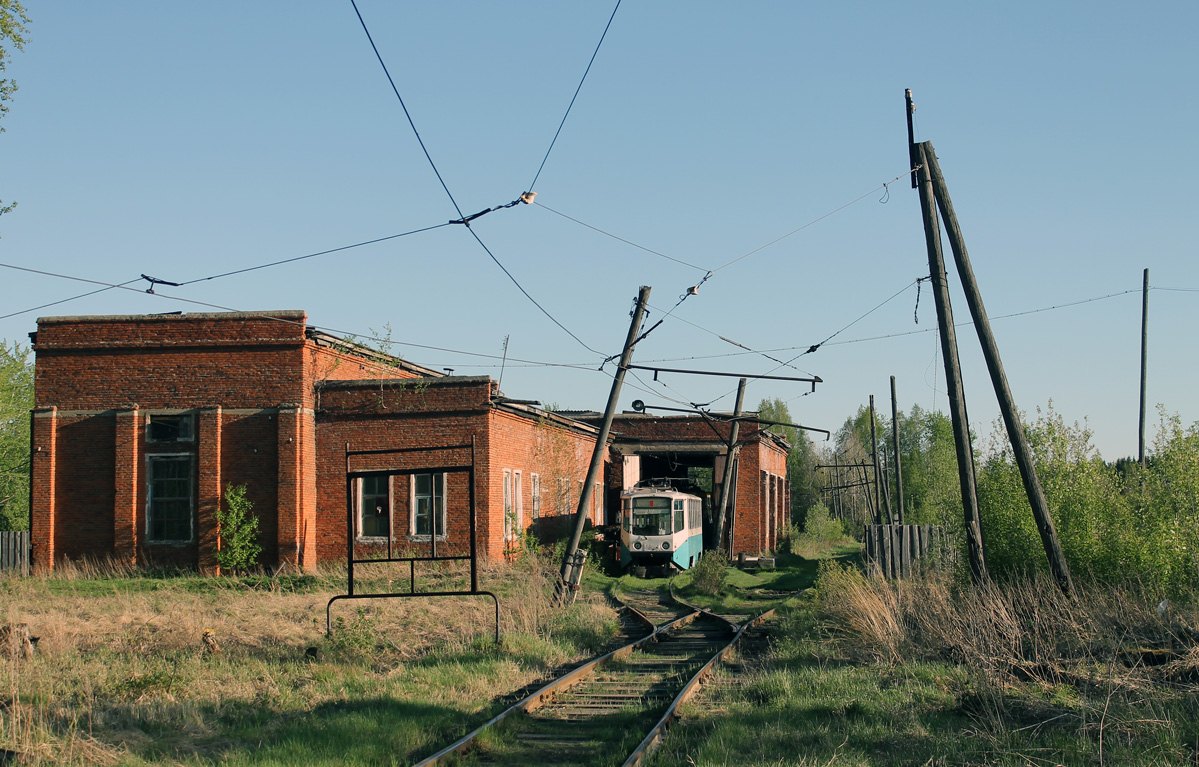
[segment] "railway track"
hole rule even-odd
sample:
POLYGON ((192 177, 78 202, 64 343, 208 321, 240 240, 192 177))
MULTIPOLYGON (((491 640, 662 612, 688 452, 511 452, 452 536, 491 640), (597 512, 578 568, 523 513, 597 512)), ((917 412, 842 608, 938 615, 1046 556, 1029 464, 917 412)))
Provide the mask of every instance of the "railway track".
POLYGON ((488 766, 545 764, 564 765, 636 765, 659 737, 679 704, 697 689, 700 674, 709 673, 721 656, 729 652, 741 629, 736 622, 686 605, 656 590, 629 590, 619 596, 623 602, 655 627, 646 636, 587 663, 537 689, 470 734, 418 764, 422 767, 447 764, 488 766))

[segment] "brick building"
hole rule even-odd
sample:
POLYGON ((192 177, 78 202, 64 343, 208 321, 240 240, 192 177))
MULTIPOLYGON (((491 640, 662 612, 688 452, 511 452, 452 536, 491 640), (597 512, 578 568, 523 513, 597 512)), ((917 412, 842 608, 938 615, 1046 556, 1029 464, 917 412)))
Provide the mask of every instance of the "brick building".
MULTIPOLYGON (((345 558, 347 525, 352 526, 356 547, 388 547, 398 552, 433 545, 445 553, 466 553, 471 490, 464 473, 434 470, 469 463, 472 443, 480 555, 499 559, 526 533, 552 532, 574 512, 598 431, 594 423, 504 397, 490 378, 453 376, 336 339, 310 327, 301 311, 236 313, 66 317, 42 318, 31 337, 36 357, 35 408, 32 414, 32 532, 35 562, 49 564, 64 558, 111 557, 130 562, 161 562, 212 570, 217 537, 215 513, 228 484, 244 484, 259 520, 262 561, 312 569, 318 561, 345 558), (347 492, 346 473, 403 469, 403 475, 357 478, 347 492)), ((662 476, 655 462, 678 463, 677 455, 714 467, 725 448, 699 419, 621 416, 615 426, 604 484, 593 495, 591 521, 603 525, 615 495, 642 476, 662 476)), ((773 549, 779 527, 786 524, 785 444, 743 426, 736 512, 735 549, 753 553, 773 549)))
MULTIPOLYGON (((689 468, 711 469, 713 478, 713 497, 719 496, 731 427, 728 420, 706 419, 694 415, 656 416, 644 413, 624 413, 615 417, 612 425, 611 468, 608 474, 610 492, 633 486, 641 478, 683 479, 689 468)), ((759 429, 755 422, 742 422, 739 430, 736 472, 734 478, 732 529, 732 552, 753 555, 776 550, 781 529, 784 533, 790 525, 790 488, 786 480, 787 443, 779 435, 759 429)), ((597 413, 575 413, 579 420, 598 423, 602 415, 597 413)))

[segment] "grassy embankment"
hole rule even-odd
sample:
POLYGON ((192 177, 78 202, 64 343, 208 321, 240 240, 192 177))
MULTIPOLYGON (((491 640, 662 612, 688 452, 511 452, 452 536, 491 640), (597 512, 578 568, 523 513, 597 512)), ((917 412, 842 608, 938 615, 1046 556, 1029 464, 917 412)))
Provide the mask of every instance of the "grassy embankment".
MULTIPOLYGON (((535 559, 482 573, 480 586, 500 595, 503 645, 494 647, 494 612, 491 600, 478 597, 337 602, 333 609, 338 627, 330 640, 324 637, 326 601, 344 590, 344 575, 223 578, 78 569, 49 576, 0 579, 0 623, 27 623, 40 642, 31 661, 9 651, 0 660, 0 748, 19 753, 18 765, 372 765, 405 764, 442 746, 490 714, 496 696, 531 682, 551 667, 591 654, 618 630, 613 612, 599 595, 584 596, 568 612, 551 608, 553 572, 535 559), (212 628, 221 651, 205 656, 201 634, 212 628)), ((426 574, 419 587, 428 590, 466 587, 465 576, 445 570, 426 574)), ((407 589, 368 572, 358 591, 407 589)))
POLYGON ((898 585, 864 578, 859 571, 830 563, 823 565, 814 589, 786 607, 775 628, 773 649, 748 677, 710 686, 705 699, 684 708, 685 720, 673 728, 651 765, 1183 765, 1199 763, 1199 613, 1194 604, 1161 603, 1161 596, 1133 584, 1121 588, 1084 585, 1077 600, 1066 600, 1047 578, 979 589, 942 574, 898 585))
MULTIPOLYGON (((323 639, 325 601, 343 586, 336 576, 215 579, 96 573, 0 580, 4 622, 26 622, 42 639, 33 661, 6 657, 0 684, 0 747, 20 752, 26 764, 345 765, 405 764, 433 751, 495 712, 495 696, 519 688, 558 664, 590 653, 617 629, 611 612, 597 593, 611 580, 592 572, 584 598, 565 614, 548 606, 552 571, 529 563, 486 573, 483 582, 503 599, 503 648, 491 647, 491 602, 483 599, 400 600, 335 605, 343 624, 333 640, 323 639), (204 628, 213 628, 223 649, 206 659, 199 638, 204 628)), ((1158 613, 1159 596, 1132 588, 1087 588, 1076 602, 1065 601, 1048 583, 1016 584, 980 591, 945 577, 889 585, 864 579, 856 572, 797 557, 782 557, 776 571, 725 571, 726 585, 713 597, 698 593, 687 574, 674 583, 684 597, 729 613, 762 609, 744 590, 816 588, 788 602, 777 622, 771 650, 752 673, 728 686, 712 686, 706 701, 689 706, 652 763, 711 765, 1089 764, 1193 765, 1199 752, 1199 612, 1174 599, 1158 613)), ((460 577, 430 574, 426 587, 448 587, 460 577)))

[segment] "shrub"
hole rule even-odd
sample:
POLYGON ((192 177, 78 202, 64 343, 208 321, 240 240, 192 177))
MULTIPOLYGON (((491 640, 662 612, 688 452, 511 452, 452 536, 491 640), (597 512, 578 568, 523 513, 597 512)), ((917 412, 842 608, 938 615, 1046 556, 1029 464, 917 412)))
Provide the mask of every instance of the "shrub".
POLYGON ((729 561, 726 553, 721 550, 711 550, 703 553, 698 563, 691 570, 691 586, 698 592, 710 595, 717 595, 723 586, 726 578, 729 561))
POLYGON ((788 546, 790 553, 809 558, 817 558, 828 551, 831 546, 852 541, 852 537, 846 534, 842 521, 831 517, 828 508, 821 502, 807 509, 802 532, 793 527, 789 535, 788 546))
POLYGON ((219 508, 216 513, 220 546, 214 557, 221 568, 236 571, 244 571, 257 564, 262 548, 257 541, 259 521, 253 514, 253 503, 246 498, 246 485, 238 485, 228 484, 225 491, 223 508, 219 508))

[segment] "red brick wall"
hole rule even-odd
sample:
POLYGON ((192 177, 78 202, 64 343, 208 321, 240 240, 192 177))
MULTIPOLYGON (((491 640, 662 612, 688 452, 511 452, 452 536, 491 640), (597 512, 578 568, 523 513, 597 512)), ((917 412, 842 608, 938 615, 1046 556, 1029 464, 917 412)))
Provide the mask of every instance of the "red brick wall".
MULTIPOLYGON (((401 385, 368 381, 336 383, 319 387, 320 408, 317 420, 317 550, 319 559, 344 559, 346 550, 345 443, 355 450, 430 448, 467 443, 475 437, 476 471, 477 540, 481 557, 499 558, 512 546, 504 537, 504 470, 520 471, 523 527, 538 532, 560 513, 556 501, 557 478, 572 482, 572 500, 578 501, 577 485, 584 479, 595 436, 588 430, 570 427, 551 417, 492 407, 490 398, 496 389, 488 377, 432 379, 401 385), (532 474, 539 474, 542 484, 541 522, 532 520, 532 474)), ((360 471, 466 464, 470 459, 466 450, 355 457, 351 469, 360 471)), ((447 491, 448 540, 439 550, 468 553, 468 490, 463 475, 450 475, 447 491)), ((428 548, 428 543, 408 540, 409 479, 401 476, 392 479, 394 551, 398 548, 428 548)))
POLYGON ((217 315, 168 315, 164 316, 56 318, 40 320, 34 346, 36 354, 35 395, 37 407, 56 406, 61 410, 98 410, 140 408, 267 407, 296 402, 304 396, 301 374, 305 344, 303 312, 275 313, 292 321, 282 322, 248 314, 222 319, 217 315))
MULTIPOLYGON (((486 503, 486 460, 487 420, 491 380, 481 379, 436 379, 405 385, 370 380, 335 383, 318 387, 319 409, 315 427, 316 484, 315 523, 315 551, 318 560, 344 560, 346 556, 346 444, 353 450, 404 450, 469 444, 473 435, 476 440, 477 470, 476 497, 481 509, 486 503)), ((351 464, 351 471, 426 468, 470 464, 469 450, 439 450, 356 457, 351 464)), ((449 475, 446 489, 448 538, 437 547, 442 554, 466 555, 469 549, 468 521, 469 489, 464 473, 449 475)), ((410 485, 407 476, 392 477, 393 554, 419 549, 427 553, 428 542, 408 538, 410 485)), ((385 547, 359 545, 354 556, 364 556, 385 547)), ((480 515, 479 545, 485 540, 485 515, 480 515)))
POLYGON ((770 439, 763 439, 742 446, 739 457, 737 485, 737 503, 733 529, 733 555, 743 552, 751 556, 773 551, 777 545, 778 531, 782 514, 782 494, 778 489, 786 474, 786 452, 770 439))

